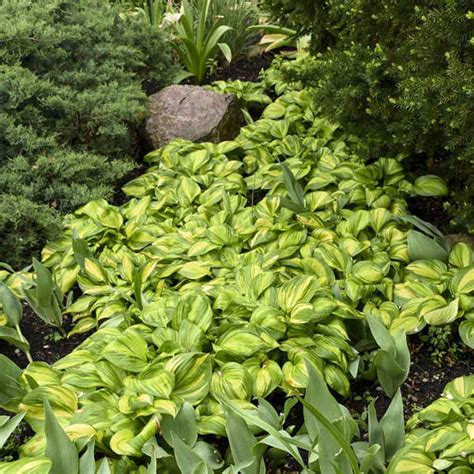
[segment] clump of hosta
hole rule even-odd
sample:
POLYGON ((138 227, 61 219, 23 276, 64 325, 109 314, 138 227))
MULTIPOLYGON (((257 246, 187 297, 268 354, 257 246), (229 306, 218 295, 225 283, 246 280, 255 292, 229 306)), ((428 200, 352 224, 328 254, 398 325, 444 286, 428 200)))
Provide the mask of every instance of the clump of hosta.
MULTIPOLYGON (((90 426, 101 450, 137 458, 157 423, 177 415, 186 402, 195 408, 199 433, 226 435, 226 414, 219 400, 224 397, 251 411, 254 397, 266 397, 279 388, 289 395, 303 393, 308 384, 308 361, 323 377, 329 386, 344 397, 350 393, 350 378, 358 376, 359 352, 380 347, 377 369, 390 396, 406 376, 409 361, 404 350, 405 332, 417 332, 426 324, 446 324, 466 314, 461 327, 465 340, 472 343, 474 293, 472 251, 461 245, 450 250, 432 227, 407 215, 405 197, 413 193, 444 194, 445 184, 438 177, 426 177, 411 183, 405 179, 400 158, 383 158, 368 164, 358 155, 359 141, 346 135, 316 110, 308 92, 289 90, 266 108, 261 119, 243 128, 236 140, 217 144, 176 141, 147 156, 149 170, 123 187, 130 200, 122 206, 113 206, 102 200, 90 202, 68 218, 64 237, 43 250, 43 263, 50 267, 63 294, 77 285, 83 293, 67 309, 76 322, 72 334, 97 329, 79 348, 50 368, 33 364, 21 376, 21 389, 11 406, 27 411, 26 419, 40 432, 43 421, 42 400, 46 397, 65 426, 90 426), (376 318, 375 324, 367 325, 370 317, 376 318)), ((40 449, 36 437, 24 450, 40 449)))
POLYGON ((427 407, 414 415, 407 423, 408 433, 406 439, 405 447, 398 453, 390 465, 388 473, 408 472, 425 473, 446 472, 456 474, 467 474, 471 472, 474 464, 474 376, 470 375, 458 378, 447 384, 443 391, 442 396, 427 407))

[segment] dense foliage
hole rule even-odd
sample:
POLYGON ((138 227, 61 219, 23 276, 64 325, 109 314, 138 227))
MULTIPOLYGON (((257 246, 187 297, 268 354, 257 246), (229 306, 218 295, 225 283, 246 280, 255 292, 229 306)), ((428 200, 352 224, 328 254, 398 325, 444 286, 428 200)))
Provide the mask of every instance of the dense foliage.
MULTIPOLYGON (((464 342, 474 346, 473 297, 474 266, 472 249, 461 243, 450 249, 434 227, 407 214, 406 197, 414 194, 433 195, 445 193, 444 181, 432 175, 407 181, 399 157, 365 161, 365 144, 322 117, 309 94, 279 81, 279 72, 271 69, 265 79, 281 96, 265 108, 262 118, 244 127, 236 140, 218 144, 177 141, 148 155, 149 170, 123 187, 130 200, 120 207, 101 200, 92 201, 67 218, 64 236, 43 249, 43 263, 51 270, 60 292, 66 294, 77 284, 82 293, 66 310, 75 319, 74 333, 96 330, 81 346, 52 366, 35 362, 22 371, 6 359, 0 357, 0 405, 14 412, 26 411, 25 419, 37 433, 21 450, 21 464, 3 464, 5 474, 29 463, 41 464, 41 474, 61 462, 46 442, 55 416, 79 449, 106 454, 115 472, 145 472, 148 462, 161 472, 215 472, 224 467, 205 435, 227 436, 234 457, 227 460, 228 472, 263 472, 264 466, 253 461, 262 458, 266 446, 285 447, 285 438, 271 441, 262 432, 281 436, 282 420, 264 399, 280 390, 292 397, 318 381, 315 393, 329 395, 325 384, 343 396, 349 395, 351 379, 374 375, 395 405, 379 429, 402 425, 399 388, 411 365, 405 336, 429 325, 444 325, 462 317, 464 342), (246 445, 246 450, 236 449, 238 439, 246 445)), ((319 416, 308 422, 291 450, 308 473, 324 471, 326 463, 336 463, 342 472, 358 472, 358 459, 347 443, 359 438, 347 411, 332 400, 326 414, 339 431, 345 449, 339 449, 319 416), (308 459, 300 455, 300 449, 311 452, 308 459)), ((38 265, 35 274, 0 272, 1 279, 18 294, 43 299, 38 265)), ((374 456, 385 442, 357 445, 361 463, 382 462, 382 471, 400 445, 393 438, 383 456, 374 456)), ((263 89, 240 87, 242 101, 264 100, 263 89)), ((76 449, 62 433, 62 443, 77 457, 76 449)))
POLYGON ((473 106, 474 96, 474 15, 471 2, 446 0, 435 2, 428 0, 413 2, 409 1, 331 0, 302 1, 266 0, 275 15, 305 31, 312 34, 314 59, 294 70, 294 74, 302 76, 307 84, 315 87, 316 103, 328 114, 343 125, 344 129, 370 140, 372 154, 405 152, 412 157, 417 171, 422 168, 431 170, 448 178, 452 194, 448 205, 454 227, 474 231, 474 212, 472 207, 474 183, 474 144, 473 140, 474 120, 473 106))
POLYGON ((0 258, 16 265, 28 262, 30 252, 39 248, 44 240, 55 235, 58 225, 57 210, 67 212, 92 199, 111 198, 114 184, 133 167, 130 159, 134 146, 134 130, 145 113, 145 95, 142 89, 142 82, 151 87, 163 86, 171 76, 171 59, 160 33, 144 31, 141 23, 132 18, 121 18, 117 10, 101 0, 86 0, 79 2, 71 0, 4 0, 0 6, 0 163, 2 170, 0 181, 1 208, 0 217, 0 258))

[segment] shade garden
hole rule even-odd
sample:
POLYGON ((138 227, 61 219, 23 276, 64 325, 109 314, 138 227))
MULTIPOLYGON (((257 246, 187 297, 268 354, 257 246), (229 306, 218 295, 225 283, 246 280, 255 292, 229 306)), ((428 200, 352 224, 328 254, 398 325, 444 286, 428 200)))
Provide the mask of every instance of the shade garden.
POLYGON ((0 474, 209 473, 427 473, 470 474, 474 465, 474 376, 469 373, 474 345, 474 254, 467 242, 450 243, 434 224, 410 213, 409 202, 416 196, 429 199, 449 193, 445 181, 432 173, 415 175, 405 167, 406 154, 372 156, 370 141, 337 124, 315 100, 315 89, 287 71, 306 68, 311 53, 301 48, 295 53, 277 56, 256 82, 226 80, 210 83, 208 89, 237 94, 246 122, 234 140, 217 143, 193 143, 179 139, 145 155, 143 171, 122 185, 122 201, 98 198, 61 217, 61 230, 23 270, 3 263, 0 269, 0 408, 0 474), (441 387, 418 407, 410 391, 413 363, 432 347, 427 359, 452 364, 440 381, 441 387), (52 328, 47 342, 54 356, 43 358, 29 342, 32 322, 52 328))

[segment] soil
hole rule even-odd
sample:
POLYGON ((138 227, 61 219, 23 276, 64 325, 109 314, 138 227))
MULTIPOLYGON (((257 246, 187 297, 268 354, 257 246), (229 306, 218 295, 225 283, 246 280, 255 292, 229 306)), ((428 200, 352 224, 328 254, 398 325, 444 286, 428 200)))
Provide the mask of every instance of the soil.
MULTIPOLYGON (((58 329, 45 323, 27 306, 24 309, 24 314, 20 325, 23 334, 30 343, 30 352, 34 361, 41 361, 52 364, 69 353, 88 337, 89 333, 74 335, 69 338, 62 336, 58 329)), ((28 364, 27 358, 22 351, 9 344, 0 340, 0 353, 8 357, 21 368, 25 368, 28 364)), ((63 327, 67 334, 73 327, 70 316, 65 315, 63 327)))
POLYGON ((228 64, 220 66, 215 73, 207 78, 206 82, 211 83, 218 80, 238 80, 252 82, 258 82, 261 71, 268 68, 271 64, 274 58, 273 54, 270 53, 266 54, 258 55, 249 59, 245 58, 239 59, 228 64))
POLYGON ((410 212, 414 215, 425 221, 432 223, 434 225, 445 235, 449 233, 451 229, 450 222, 450 217, 444 208, 445 198, 429 197, 424 197, 419 196, 408 199, 408 207, 410 212))
MULTIPOLYGON (((418 336, 412 336, 409 340, 411 359, 411 368, 407 379, 401 387, 404 404, 405 419, 407 420, 418 410, 427 406, 440 396, 446 384, 459 376, 474 374, 474 352, 460 342, 455 342, 457 349, 454 356, 446 352, 438 363, 432 353, 432 349, 428 347, 426 342, 422 342, 418 336)), ((354 416, 362 414, 372 399, 376 399, 375 406, 379 418, 383 416, 391 401, 383 392, 378 384, 360 380, 350 385, 354 395, 344 403, 351 411, 354 416)))

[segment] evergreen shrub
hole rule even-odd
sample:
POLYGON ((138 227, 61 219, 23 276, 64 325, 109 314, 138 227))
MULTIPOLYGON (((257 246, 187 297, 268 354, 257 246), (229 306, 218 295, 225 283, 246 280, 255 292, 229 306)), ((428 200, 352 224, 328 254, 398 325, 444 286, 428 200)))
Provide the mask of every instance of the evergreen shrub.
POLYGON ((0 132, 0 165, 2 169, 0 180, 0 260, 19 266, 29 262, 31 252, 38 248, 59 229, 58 211, 68 212, 92 199, 112 197, 115 184, 134 167, 132 156, 136 153, 137 128, 145 114, 145 88, 158 89, 168 83, 174 73, 171 55, 160 32, 145 31, 140 21, 132 17, 121 16, 117 8, 102 0, 3 0, 0 4, 0 132))
POLYGON ((312 33, 313 60, 306 62, 306 67, 290 71, 304 81, 305 85, 315 87, 315 99, 327 115, 341 123, 345 129, 369 140, 373 154, 402 152, 410 156, 418 171, 439 174, 448 179, 452 197, 446 205, 452 216, 453 229, 474 231, 474 102, 474 9, 468 0, 420 0, 416 2, 405 0, 382 0, 375 2, 368 0, 304 0, 297 2, 286 0, 266 0, 267 5, 280 20, 306 33, 312 33))

